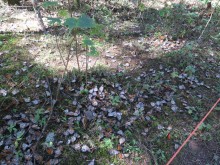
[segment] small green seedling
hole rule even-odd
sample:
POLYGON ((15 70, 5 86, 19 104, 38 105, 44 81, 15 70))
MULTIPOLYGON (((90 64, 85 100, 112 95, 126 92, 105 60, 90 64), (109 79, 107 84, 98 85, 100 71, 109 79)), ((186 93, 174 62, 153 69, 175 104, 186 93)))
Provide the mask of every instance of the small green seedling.
POLYGON ((111 139, 108 138, 104 139, 104 140, 100 147, 102 148, 111 149, 113 148, 113 143, 111 139))
POLYGON ((198 130, 206 130, 207 131, 211 129, 213 127, 209 124, 202 123, 199 127, 198 130))
POLYGON ((121 101, 119 96, 110 96, 112 106, 113 105, 114 106, 118 106, 119 105, 121 101))
POLYGON ((34 118, 35 122, 41 126, 41 127, 45 125, 46 123, 46 117, 43 116, 43 112, 42 109, 38 109, 35 114, 34 118))
POLYGON ((184 71, 189 75, 192 76, 196 71, 194 66, 190 65, 186 67, 184 71))
POLYGON ((15 147, 16 149, 19 145, 19 141, 23 140, 22 139, 22 135, 23 136, 25 132, 23 131, 19 131, 17 134, 15 143, 15 147))
POLYGON ((10 133, 12 133, 12 131, 16 131, 18 129, 15 128, 16 124, 15 123, 11 123, 8 127, 9 128, 7 128, 10 133))
POLYGON ((171 73, 171 77, 174 78, 178 77, 179 74, 177 74, 179 73, 175 71, 171 73))
POLYGON ((85 95, 86 95, 90 92, 86 89, 84 89, 80 91, 80 94, 85 95))

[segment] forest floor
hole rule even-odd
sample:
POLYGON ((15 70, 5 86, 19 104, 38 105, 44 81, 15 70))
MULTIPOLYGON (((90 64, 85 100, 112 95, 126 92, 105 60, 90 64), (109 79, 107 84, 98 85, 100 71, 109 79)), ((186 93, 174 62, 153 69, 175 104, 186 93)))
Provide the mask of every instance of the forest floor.
MULTIPOLYGON (((47 34, 41 34, 35 16, 34 11, 12 7, 0 8, 1 21, 0 32, 0 153, 1 164, 84 164, 116 164, 120 165, 135 164, 157 164, 161 165, 166 163, 220 96, 220 23, 219 19, 220 8, 208 9, 202 4, 198 5, 193 1, 189 4, 172 3, 164 6, 164 2, 157 5, 149 0, 144 9, 137 9, 132 4, 112 4, 99 4, 92 13, 97 22, 106 26, 103 31, 107 34, 102 38, 94 38, 99 55, 98 57, 90 57, 88 64, 90 68, 88 72, 87 83, 85 70, 86 62, 86 53, 82 45, 79 46, 81 71, 78 71, 75 56, 70 59, 68 70, 68 74, 64 74, 64 66, 57 46, 58 42, 64 57, 66 52, 65 37, 54 34, 65 32, 65 28, 48 28, 47 34)), ((197 165, 220 164, 220 108, 218 105, 175 159, 173 164, 180 165, 197 165)), ((50 13, 43 11, 44 21, 47 22, 46 18, 50 13)), ((76 48, 72 47, 71 51, 73 55, 76 48)))

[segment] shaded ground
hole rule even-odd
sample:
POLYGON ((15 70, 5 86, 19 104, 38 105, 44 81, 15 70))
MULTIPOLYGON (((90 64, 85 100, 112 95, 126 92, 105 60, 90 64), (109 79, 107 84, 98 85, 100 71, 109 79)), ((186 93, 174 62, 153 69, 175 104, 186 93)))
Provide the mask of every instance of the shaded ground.
MULTIPOLYGON (((143 32, 142 22, 136 21, 137 15, 131 17, 132 23, 119 30, 115 33, 115 28, 109 30, 109 38, 97 46, 100 53, 99 58, 91 58, 89 66, 97 66, 89 71, 88 86, 85 86, 85 73, 71 72, 60 82, 63 65, 57 50, 54 35, 29 34, 25 35, 1 35, 0 72, 0 105, 1 115, 0 158, 2 164, 15 164, 19 162, 42 164, 90 164, 94 163, 99 164, 164 164, 179 146, 214 102, 220 95, 220 58, 218 40, 215 36, 218 32, 219 22, 211 22, 212 33, 208 33, 214 37, 199 44, 193 41, 198 38, 202 30, 192 31, 192 27, 196 28, 198 24, 184 25, 179 28, 166 28, 169 23, 178 25, 179 19, 175 22, 168 16, 164 16, 170 19, 159 19, 160 13, 152 8, 146 11, 154 16, 150 21, 146 16, 146 23, 151 23, 154 29, 150 30, 148 26, 144 28, 147 32, 143 32), (59 97, 56 99, 57 91, 59 91, 59 97), (159 23, 155 20, 165 20, 159 23), (56 102, 53 109, 54 99, 56 102), (41 132, 43 136, 40 140, 41 132)), ((195 136, 175 160, 174 164, 219 164, 219 124, 218 112, 212 114, 195 136)), ((80 66, 85 66, 85 50, 81 48, 80 66)), ((120 17, 124 10, 114 19, 127 25, 127 21, 120 21, 120 17)), ((204 27, 208 17, 204 17, 200 24, 204 27)), ((75 59, 71 59, 70 69, 76 65, 75 59)), ((184 8, 180 11, 187 13, 193 8, 184 8)), ((187 20, 192 17, 181 17, 181 20, 187 20)), ((101 23, 104 18, 97 18, 101 23)), ((66 46, 61 46, 64 53, 66 46)), ((63 41, 63 37, 58 39, 63 41)))
POLYGON ((215 116, 219 116, 219 114, 215 113, 210 116, 208 120, 212 124, 212 128, 203 127, 198 133, 199 137, 197 136, 192 139, 183 150, 177 157, 176 161, 173 161, 177 164, 183 164, 181 165, 190 164, 194 164, 198 165, 203 164, 219 164, 220 160, 219 156, 220 154, 219 132, 219 124, 215 124, 214 120, 215 116))

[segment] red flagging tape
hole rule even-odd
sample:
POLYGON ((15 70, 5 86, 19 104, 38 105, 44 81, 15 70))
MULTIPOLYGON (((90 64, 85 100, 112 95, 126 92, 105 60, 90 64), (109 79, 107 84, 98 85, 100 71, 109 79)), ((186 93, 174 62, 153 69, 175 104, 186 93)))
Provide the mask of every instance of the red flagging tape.
POLYGON ((170 165, 175 158, 181 150, 186 144, 195 133, 200 126, 205 120, 214 109, 220 101, 220 98, 219 98, 209 111, 207 113, 197 125, 193 131, 191 132, 187 138, 183 143, 174 154, 167 163, 166 165, 170 165))

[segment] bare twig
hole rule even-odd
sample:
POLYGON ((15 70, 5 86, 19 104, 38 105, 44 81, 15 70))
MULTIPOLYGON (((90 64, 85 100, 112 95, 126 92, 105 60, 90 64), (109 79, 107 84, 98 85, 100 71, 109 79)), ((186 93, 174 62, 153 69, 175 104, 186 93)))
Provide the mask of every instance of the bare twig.
POLYGON ((65 67, 65 70, 66 74, 68 70, 68 66, 70 61, 72 57, 71 52, 71 46, 75 39, 76 52, 75 50, 77 62, 79 72, 80 70, 80 66, 78 52, 78 45, 77 36, 75 33, 74 36, 71 40, 68 46, 68 50, 66 51, 68 51, 66 61, 64 58, 62 54, 61 48, 60 48, 57 35, 56 36, 56 45, 59 52, 59 54, 65 67))
POLYGON ((76 33, 74 37, 75 39, 75 43, 76 49, 75 54, 76 52, 76 58, 79 72, 80 70, 80 66, 78 52, 78 41, 76 33))
POLYGON ((89 56, 87 55, 88 51, 88 46, 86 44, 86 89, 87 87, 87 83, 88 79, 87 81, 88 72, 88 68, 89 56))
POLYGON ((71 59, 72 58, 71 53, 71 46, 74 40, 74 36, 70 42, 69 46, 68 47, 68 52, 66 62, 65 71, 67 72, 68 67, 69 63, 69 62, 71 59))
POLYGON ((215 7, 211 13, 210 17, 203 30, 198 39, 198 41, 200 41, 203 35, 211 20, 216 8, 219 4, 220 1, 219 0, 215 7))
POLYGON ((38 0, 31 0, 34 10, 37 16, 37 19, 42 31, 45 32, 46 32, 46 28, 43 21, 39 6, 38 5, 38 0))
MULTIPOLYGON (((23 9, 24 7, 24 9, 29 8, 33 8, 33 6, 7 6, 8 8, 15 9, 19 8, 23 9)), ((6 7, 6 5, 0 5, 0 9, 2 7, 6 7)))
POLYGON ((70 0, 68 0, 68 10, 71 17, 72 17, 71 4, 70 0))
POLYGON ((65 67, 65 71, 66 73, 67 65, 62 54, 58 41, 58 38, 56 34, 55 38, 56 38, 55 42, 56 40, 56 45, 60 56, 65 67))
POLYGON ((150 153, 152 160, 153 158, 154 163, 152 164, 158 165, 157 161, 154 155, 151 150, 146 147, 145 144, 146 146, 145 141, 143 145, 141 145, 139 141, 140 141, 141 137, 140 138, 140 133, 138 132, 136 131, 138 130, 132 129, 131 130, 136 133, 134 135, 136 139, 139 139, 138 142, 139 147, 144 149, 149 155, 150 153))
POLYGON ((72 58, 71 54, 70 56, 71 52, 71 48, 72 44, 75 39, 74 37, 73 37, 70 42, 69 45, 68 55, 70 55, 69 59, 70 58, 72 58))
POLYGON ((201 39, 201 38, 203 35, 206 29, 212 18, 213 14, 215 10, 213 10, 209 19, 205 26, 205 27, 199 37, 198 40, 199 42, 201 39))

